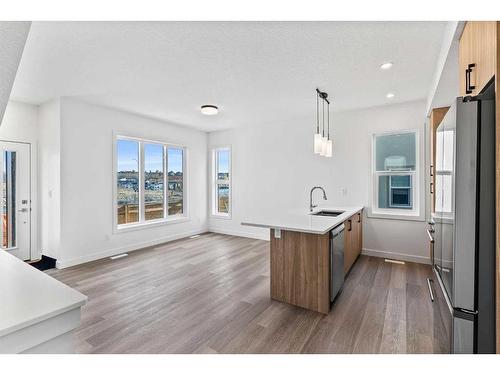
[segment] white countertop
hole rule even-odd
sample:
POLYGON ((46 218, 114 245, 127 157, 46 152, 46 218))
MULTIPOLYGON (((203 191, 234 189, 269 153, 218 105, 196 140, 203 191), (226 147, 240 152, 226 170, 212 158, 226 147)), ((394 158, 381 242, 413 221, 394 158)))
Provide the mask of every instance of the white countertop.
POLYGON ((86 303, 86 296, 27 264, 3 250, 0 250, 0 337, 79 307, 86 303))
POLYGON ((346 220, 350 217, 363 209, 363 206, 356 206, 352 207, 317 207, 313 212, 322 210, 337 211, 344 211, 343 213, 335 217, 311 215, 309 212, 301 211, 295 211, 270 213, 254 218, 245 218, 241 224, 244 225, 265 228, 270 228, 316 234, 324 234, 331 230, 346 220))

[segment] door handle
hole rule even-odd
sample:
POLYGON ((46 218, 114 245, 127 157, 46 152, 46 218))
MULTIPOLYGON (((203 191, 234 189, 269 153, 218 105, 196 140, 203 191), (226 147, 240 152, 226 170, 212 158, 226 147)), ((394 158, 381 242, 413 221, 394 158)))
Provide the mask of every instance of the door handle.
POLYGON ((476 66, 473 62, 472 64, 468 64, 466 71, 466 94, 471 94, 475 87, 474 85, 471 85, 471 78, 470 76, 472 72, 472 69, 476 66))
POLYGON ((28 208, 22 208, 17 210, 20 212, 28 212, 28 208))
POLYGON ((361 221, 361 213, 358 213, 358 221, 356 222, 360 223, 361 221))
POLYGON ((349 227, 348 231, 351 231, 352 229, 352 222, 349 218, 348 223, 349 221, 349 227))
POLYGON ((427 278, 427 282, 429 291, 430 298, 433 303, 434 301, 434 296, 432 290, 431 284, 432 280, 429 278, 427 278))
POLYGON ((430 184, 430 194, 434 194, 434 192, 433 185, 434 185, 432 181, 430 184))
POLYGON ((428 229, 427 228, 427 232, 430 242, 433 243, 434 243, 434 239, 432 235, 433 232, 434 234, 434 230, 428 229))

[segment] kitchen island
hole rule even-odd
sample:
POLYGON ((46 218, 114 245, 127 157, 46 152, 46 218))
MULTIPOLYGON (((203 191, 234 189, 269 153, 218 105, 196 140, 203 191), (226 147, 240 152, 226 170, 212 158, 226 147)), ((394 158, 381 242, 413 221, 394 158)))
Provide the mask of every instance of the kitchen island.
POLYGON ((241 223, 245 225, 271 229, 270 238, 270 260, 271 298, 294 305, 326 314, 330 311, 331 301, 335 296, 331 296, 331 277, 336 276, 345 277, 362 250, 362 206, 355 207, 323 207, 310 213, 298 211, 287 212, 282 214, 272 214, 258 218, 247 218, 241 223), (341 224, 345 225, 344 235, 343 264, 339 273, 343 271, 343 275, 332 275, 331 269, 330 232, 341 224), (341 212, 336 216, 321 216, 316 214, 320 211, 341 212))
POLYGON ((87 301, 87 297, 3 250, 0 251, 0 353, 74 353, 73 331, 80 324, 81 308, 87 301))

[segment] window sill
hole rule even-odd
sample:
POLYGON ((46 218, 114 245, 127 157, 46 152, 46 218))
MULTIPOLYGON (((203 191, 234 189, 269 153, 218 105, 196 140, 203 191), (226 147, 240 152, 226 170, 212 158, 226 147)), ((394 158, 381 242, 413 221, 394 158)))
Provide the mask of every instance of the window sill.
POLYGON ((151 220, 151 221, 143 223, 131 224, 127 224, 115 227, 114 232, 116 234, 131 231, 149 228, 160 226, 185 222, 190 221, 189 217, 181 215, 173 216, 166 219, 151 220))
POLYGON ((411 221, 424 222, 426 218, 422 215, 404 214, 402 214, 376 212, 371 211, 367 213, 367 218, 380 219, 394 220, 403 221, 411 221))
POLYGON ((231 220, 232 219, 232 215, 230 214, 213 214, 212 212, 211 216, 212 218, 219 219, 231 220))

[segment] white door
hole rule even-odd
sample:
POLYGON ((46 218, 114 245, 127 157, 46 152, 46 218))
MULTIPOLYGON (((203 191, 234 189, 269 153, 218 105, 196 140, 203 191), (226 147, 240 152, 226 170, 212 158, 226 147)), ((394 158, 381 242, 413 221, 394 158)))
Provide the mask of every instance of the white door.
POLYGON ((30 221, 31 217, 30 190, 30 145, 21 143, 0 141, 0 169, 2 173, 1 178, 1 206, 0 210, 1 214, 0 237, 1 248, 23 260, 30 260, 30 221))

